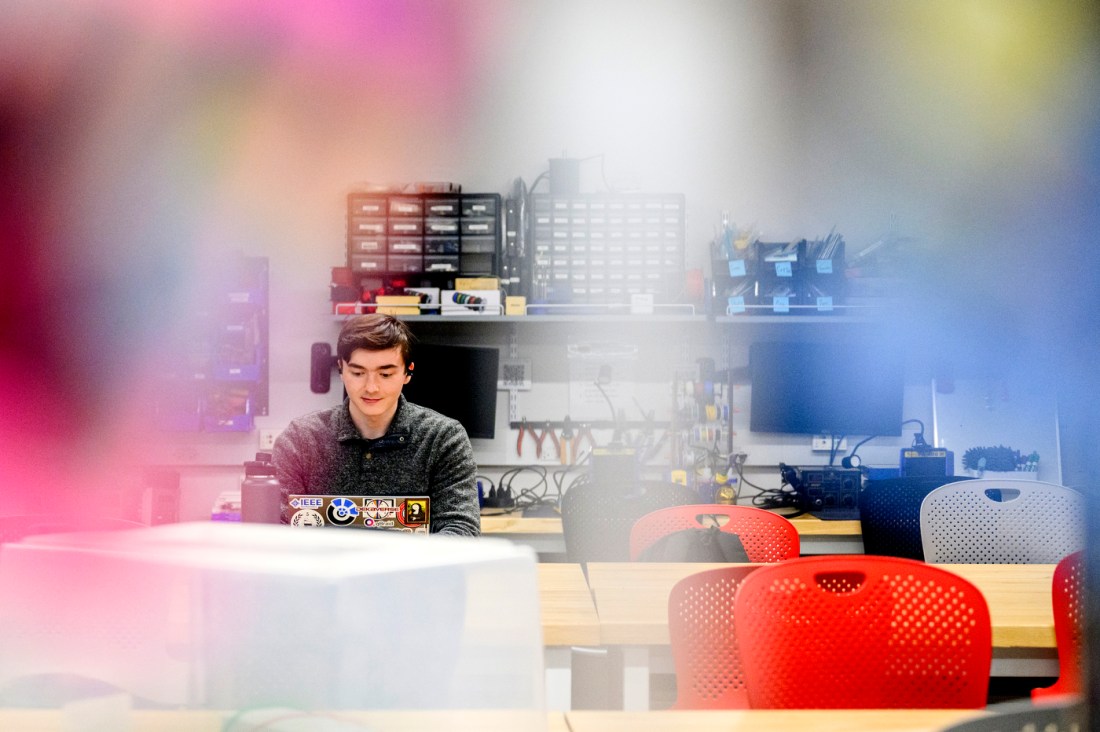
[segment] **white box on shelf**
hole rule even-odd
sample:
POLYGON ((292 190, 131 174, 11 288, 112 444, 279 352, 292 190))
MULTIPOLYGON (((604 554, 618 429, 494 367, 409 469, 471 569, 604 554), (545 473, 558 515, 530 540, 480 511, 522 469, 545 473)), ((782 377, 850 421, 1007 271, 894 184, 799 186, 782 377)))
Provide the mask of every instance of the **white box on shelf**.
POLYGON ((441 311, 443 315, 499 315, 503 313, 501 301, 501 294, 499 290, 442 290, 440 299, 441 305, 441 311))

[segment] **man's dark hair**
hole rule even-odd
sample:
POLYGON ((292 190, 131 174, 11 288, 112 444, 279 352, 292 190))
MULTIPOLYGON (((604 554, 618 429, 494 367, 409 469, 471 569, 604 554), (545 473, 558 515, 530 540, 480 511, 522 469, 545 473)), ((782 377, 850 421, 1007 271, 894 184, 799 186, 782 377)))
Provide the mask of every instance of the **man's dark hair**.
POLYGON ((356 349, 378 350, 386 350, 397 347, 406 367, 409 365, 413 337, 407 325, 391 315, 374 313, 352 317, 343 325, 337 341, 337 357, 346 363, 356 349))

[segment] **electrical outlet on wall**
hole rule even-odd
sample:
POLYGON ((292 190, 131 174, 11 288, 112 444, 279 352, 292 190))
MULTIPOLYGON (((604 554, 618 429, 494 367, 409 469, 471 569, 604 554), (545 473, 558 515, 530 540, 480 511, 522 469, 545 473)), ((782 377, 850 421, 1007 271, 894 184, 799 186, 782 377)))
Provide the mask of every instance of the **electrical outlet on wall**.
MULTIPOLYGON (((812 451, 821 451, 828 452, 833 449, 833 440, 831 436, 827 435, 817 435, 812 437, 812 451)), ((846 438, 842 438, 836 448, 838 451, 847 450, 847 442, 846 438)))
POLYGON ((259 449, 264 450, 272 450, 276 439, 281 432, 281 430, 271 429, 261 429, 259 432, 259 449))

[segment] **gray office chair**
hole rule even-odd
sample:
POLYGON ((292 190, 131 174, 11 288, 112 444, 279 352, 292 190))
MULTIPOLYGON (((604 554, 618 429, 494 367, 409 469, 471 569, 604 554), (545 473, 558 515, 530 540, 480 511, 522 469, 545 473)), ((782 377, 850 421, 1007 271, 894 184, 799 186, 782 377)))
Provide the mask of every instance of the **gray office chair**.
MULTIPOLYGON (((612 485, 585 480, 576 482, 565 491, 561 501, 562 528, 568 562, 579 563, 587 578, 587 562, 630 562, 630 533, 638 518, 660 508, 700 502, 698 493, 682 485, 660 481, 641 481, 612 485)), ((607 708, 616 694, 609 686, 608 680, 621 674, 621 649, 612 646, 595 648, 573 646, 571 650, 573 709, 607 708)))
POLYGON ((1015 702, 1010 705, 989 707, 995 713, 958 723, 945 728, 940 732, 1086 732, 1087 711, 1084 704, 1078 702, 1055 704, 1031 705, 1027 703, 1020 704, 1015 702))
POLYGON ((921 537, 925 561, 932 563, 949 563, 1056 564, 1067 555, 1083 548, 1085 535, 1084 520, 1085 508, 1083 495, 1069 488, 1054 484, 1028 480, 977 479, 947 484, 934 490, 923 499, 920 511, 921 537))
POLYGON ((637 519, 657 509, 700 502, 697 492, 678 484, 659 481, 642 481, 629 485, 612 486, 588 481, 574 484, 564 493, 561 503, 562 527, 568 561, 577 563, 598 562, 630 562, 630 533, 637 519))

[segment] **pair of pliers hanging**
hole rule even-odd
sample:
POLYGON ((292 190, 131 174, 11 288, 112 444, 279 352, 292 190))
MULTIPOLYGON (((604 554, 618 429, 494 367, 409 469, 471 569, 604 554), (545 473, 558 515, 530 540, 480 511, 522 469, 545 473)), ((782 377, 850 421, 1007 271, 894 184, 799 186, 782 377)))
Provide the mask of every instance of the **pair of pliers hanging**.
POLYGON ((566 465, 576 465, 582 460, 581 449, 586 441, 589 452, 597 446, 587 423, 576 424, 566 415, 560 437, 561 455, 561 464, 566 465), (576 431, 573 430, 576 425, 576 431))
POLYGON ((578 462, 582 445, 587 442, 589 452, 595 449, 597 445, 587 423, 580 423, 577 434, 573 437, 571 446, 572 458, 574 463, 578 462))
POLYGON ((542 439, 536 430, 528 425, 526 418, 523 418, 518 429, 518 436, 516 446, 517 456, 522 457, 522 450, 525 436, 529 434, 535 442, 536 457, 541 456, 542 439))
POLYGON ((528 424, 524 417, 520 424, 516 447, 518 456, 522 458, 522 448, 525 436, 529 433, 535 444, 535 453, 536 459, 541 459, 542 455, 542 446, 547 437, 550 437, 555 447, 557 456, 561 454, 561 448, 556 435, 549 422, 545 423, 543 430, 541 432, 528 424))
POLYGON ((543 431, 538 439, 540 448, 536 456, 541 457, 541 444, 548 436, 554 446, 557 456, 561 459, 564 453, 562 443, 560 442, 554 429, 550 422, 545 422, 543 431))
POLYGON ((569 416, 565 416, 562 431, 560 436, 559 451, 560 462, 564 465, 571 465, 575 463, 576 459, 576 455, 573 449, 573 441, 575 436, 572 429, 572 423, 569 416))

